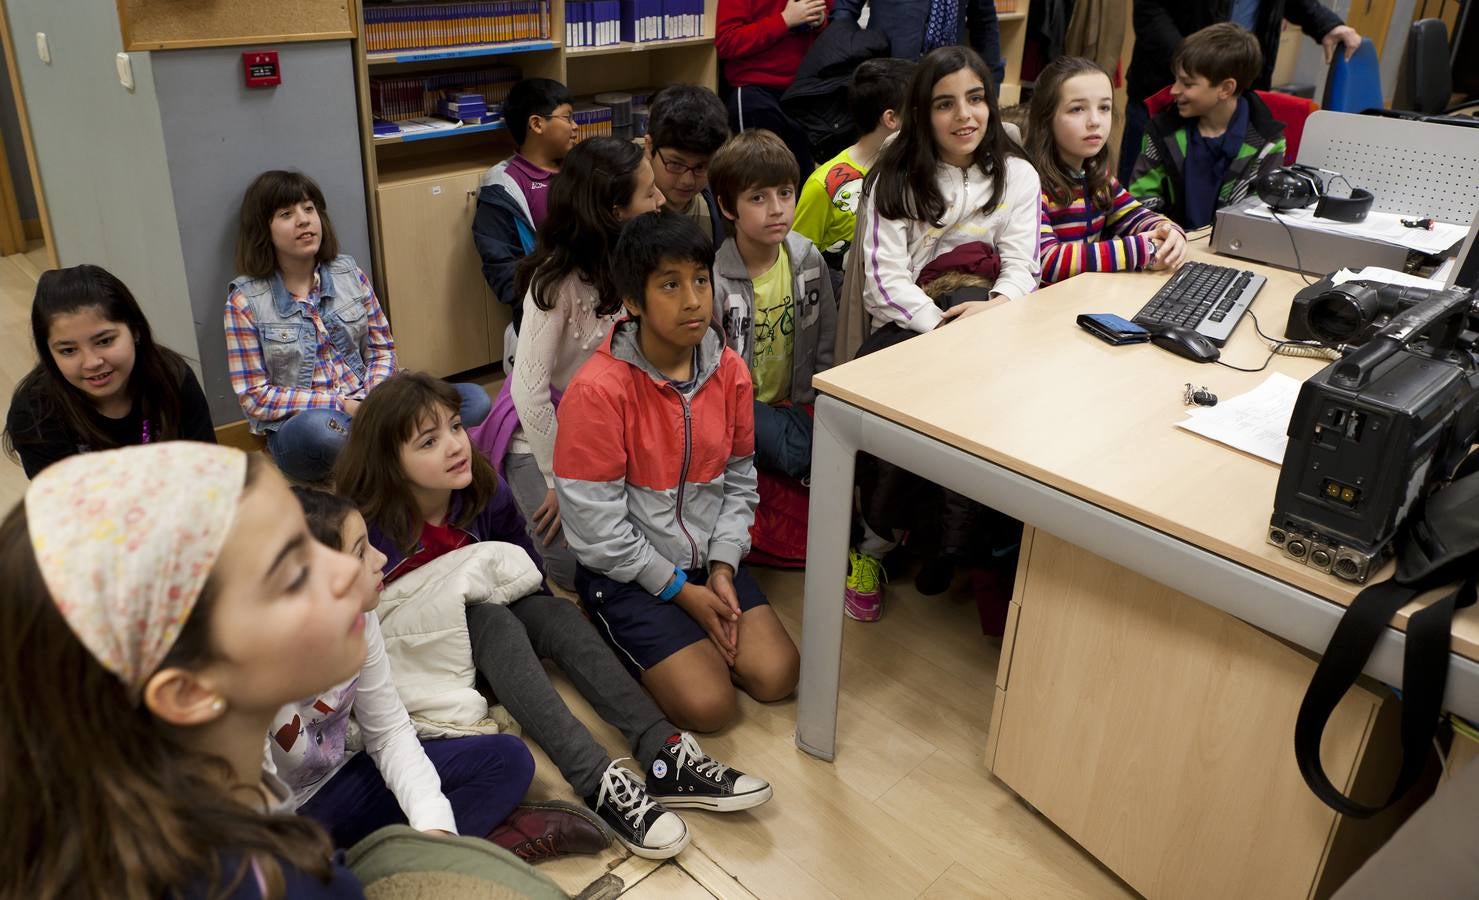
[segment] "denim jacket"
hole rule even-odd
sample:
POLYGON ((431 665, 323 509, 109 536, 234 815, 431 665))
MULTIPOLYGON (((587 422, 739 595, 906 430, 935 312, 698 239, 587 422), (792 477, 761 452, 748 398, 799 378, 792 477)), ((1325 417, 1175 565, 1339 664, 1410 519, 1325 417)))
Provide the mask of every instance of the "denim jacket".
MULTIPOLYGON (((250 304, 254 323, 258 331, 266 368, 271 382, 279 386, 306 389, 311 388, 318 347, 318 331, 301 304, 294 300, 284 286, 279 273, 265 279, 238 276, 231 282, 230 291, 240 291, 250 304)), ((370 293, 355 274, 359 268, 352 257, 343 254, 319 266, 319 316, 329 337, 345 362, 359 378, 365 379, 367 372, 369 318, 365 301, 370 293)))

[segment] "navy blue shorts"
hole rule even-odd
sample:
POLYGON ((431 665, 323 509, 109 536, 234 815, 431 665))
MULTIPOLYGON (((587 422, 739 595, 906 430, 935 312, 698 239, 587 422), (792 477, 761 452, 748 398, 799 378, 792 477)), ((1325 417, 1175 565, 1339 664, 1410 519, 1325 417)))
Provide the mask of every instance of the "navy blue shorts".
MULTIPOLYGON (((576 589, 597 630, 634 677, 640 680, 642 672, 691 644, 708 639, 708 633, 676 603, 663 601, 635 583, 617 582, 579 565, 575 577, 576 589)), ((745 566, 741 565, 734 575, 734 585, 742 613, 769 602, 745 566)), ((696 569, 684 572, 689 581, 702 586, 707 582, 708 570, 696 569)))

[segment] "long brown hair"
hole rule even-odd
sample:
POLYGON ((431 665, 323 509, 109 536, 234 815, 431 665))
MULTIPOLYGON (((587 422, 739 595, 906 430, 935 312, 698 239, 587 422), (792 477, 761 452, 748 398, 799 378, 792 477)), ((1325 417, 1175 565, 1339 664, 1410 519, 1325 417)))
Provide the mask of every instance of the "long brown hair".
POLYGON ((15 397, 31 399, 36 421, 19 432, 4 431, 4 450, 12 458, 39 442, 44 421, 54 416, 62 418, 71 434, 94 451, 113 448, 116 442, 99 428, 88 411, 95 408, 92 399, 62 376, 49 345, 51 323, 55 317, 94 308, 105 321, 124 325, 135 342, 135 362, 125 390, 151 428, 152 440, 171 440, 181 438, 182 390, 187 364, 177 353, 155 342, 149 322, 125 283, 101 267, 86 264, 43 273, 38 281, 30 315, 31 333, 39 361, 16 388, 15 397))
POLYGON ((865 181, 864 191, 875 196, 875 207, 883 218, 923 220, 938 227, 947 207, 938 185, 936 168, 939 161, 932 128, 931 111, 934 85, 942 79, 967 68, 983 82, 988 110, 987 132, 973 153, 973 163, 992 179, 992 193, 981 210, 987 214, 1001 203, 1005 189, 1006 162, 1009 155, 1023 156, 1021 150, 1004 131, 991 73, 980 56, 971 48, 956 45, 938 48, 922 58, 915 71, 901 115, 901 124, 897 137, 885 146, 865 181))
MULTIPOLYGON (((35 560, 23 502, 0 523, 0 584, 5 585, 0 610, 0 806, 7 818, 6 839, 0 842, 0 896, 33 898, 96 897, 154 900, 193 885, 208 885, 209 897, 229 896, 255 861, 273 899, 283 895, 282 862, 327 882, 332 873, 330 841, 319 826, 305 818, 260 813, 235 800, 226 787, 232 774, 225 760, 191 749, 143 706, 134 706, 122 682, 102 666, 78 640, 57 609, 35 560)), ((209 636, 214 589, 208 584, 162 667, 196 667, 212 658, 209 636)), ((248 462, 247 483, 258 467, 248 462)))
MULTIPOLYGON (((1039 171, 1043 190, 1054 204, 1064 205, 1070 201, 1077 178, 1068 172, 1059 154, 1054 133, 1054 121, 1063 87, 1067 80, 1080 75, 1096 73, 1104 76, 1112 86, 1112 79, 1102 66, 1090 59, 1070 56, 1061 56, 1048 65, 1038 76, 1030 106, 1025 145, 1029 159, 1039 171)), ((1108 131, 1098 153, 1084 161, 1084 174, 1086 201, 1100 210, 1108 210, 1114 201, 1109 168, 1110 141, 1108 131)))
POLYGON ((569 151, 549 189, 547 215, 538 231, 537 248, 518 265, 516 290, 521 302, 525 291, 531 291, 536 307, 547 312, 555 308, 557 289, 568 276, 575 275, 597 289, 597 315, 611 315, 621 309, 621 299, 615 292, 608 262, 623 226, 616 209, 629 205, 636 188, 636 172, 644 157, 642 150, 630 141, 604 135, 583 140, 569 151))
POLYGON ((254 278, 268 278, 277 270, 276 250, 271 238, 270 225, 272 218, 277 211, 306 200, 314 204, 320 219, 320 246, 315 258, 318 263, 330 262, 340 253, 335 230, 328 214, 325 198, 317 183, 303 173, 280 170, 270 170, 259 175, 246 190, 240 209, 235 261, 237 272, 254 278))
MULTIPOLYGON (((404 553, 410 551, 419 537, 424 520, 400 461, 403 447, 441 409, 455 416, 460 408, 460 395, 452 385, 421 372, 405 371, 386 380, 369 393, 357 411, 347 444, 338 458, 335 471, 336 492, 354 502, 370 526, 379 529, 404 553)), ((475 446, 469 456, 473 482, 463 490, 464 500, 453 525, 465 528, 487 505, 497 491, 498 475, 475 446)))

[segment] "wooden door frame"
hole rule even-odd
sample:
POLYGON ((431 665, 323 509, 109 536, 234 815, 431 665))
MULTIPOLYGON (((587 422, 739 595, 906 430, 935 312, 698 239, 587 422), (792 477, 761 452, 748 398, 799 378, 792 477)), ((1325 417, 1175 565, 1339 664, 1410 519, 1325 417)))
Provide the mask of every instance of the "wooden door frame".
MULTIPOLYGON (((22 90, 6 0, 0 0, 0 40, 15 102, 27 162, 38 212, 41 233, 49 268, 60 267, 31 134, 28 112, 22 90)), ((0 177, 0 200, 7 208, 0 212, 0 220, 13 218, 21 236, 21 249, 24 250, 25 238, 23 225, 20 221, 14 188, 3 149, 0 145, 0 168, 4 169, 0 177)), ((7 221, 0 224, 0 228, 10 227, 7 221)))

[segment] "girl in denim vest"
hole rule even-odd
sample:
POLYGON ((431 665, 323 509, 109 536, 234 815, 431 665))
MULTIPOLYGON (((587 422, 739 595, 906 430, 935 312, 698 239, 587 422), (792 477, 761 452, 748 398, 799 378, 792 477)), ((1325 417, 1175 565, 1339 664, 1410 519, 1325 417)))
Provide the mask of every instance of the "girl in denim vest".
MULTIPOLYGON (((225 332, 231 381, 253 433, 266 435, 269 451, 282 471, 297 482, 325 482, 347 438, 353 416, 365 395, 397 370, 391 328, 367 278, 351 256, 341 254, 322 191, 314 181, 301 173, 274 170, 261 174, 248 189, 241 205, 236 254, 237 277, 230 284, 225 311, 225 332)), ((485 391, 476 385, 458 385, 468 421, 481 421, 492 405, 485 391)))

